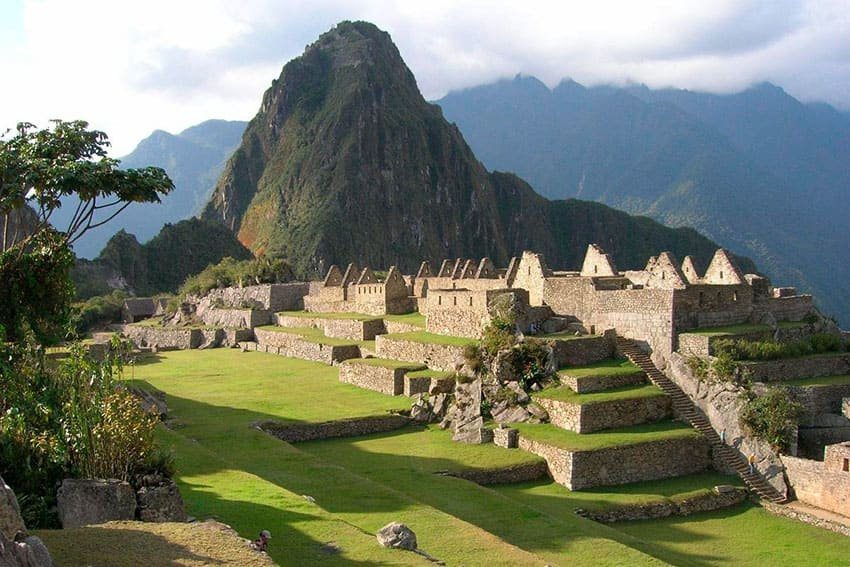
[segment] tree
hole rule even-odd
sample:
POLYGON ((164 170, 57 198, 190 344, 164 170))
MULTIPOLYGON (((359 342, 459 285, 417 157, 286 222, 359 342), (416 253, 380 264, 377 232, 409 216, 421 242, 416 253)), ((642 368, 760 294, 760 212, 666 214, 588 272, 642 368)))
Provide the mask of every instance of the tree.
POLYGON ((5 139, 0 136, 0 214, 3 218, 0 266, 0 325, 9 341, 19 341, 29 332, 41 344, 58 340, 60 331, 68 324, 73 290, 69 272, 73 263, 72 244, 89 230, 108 222, 133 202, 160 202, 160 197, 174 189, 174 185, 162 169, 153 167, 124 170, 118 169, 119 161, 105 156, 109 138, 102 132, 88 129, 87 122, 54 120, 50 128, 37 131, 31 123, 18 123, 15 136, 5 139), (64 205, 74 206, 74 198, 77 204, 75 213, 67 227, 51 227, 50 220, 55 210, 64 205))
POLYGON ((108 137, 102 131, 88 130, 88 122, 53 120, 51 128, 39 130, 31 123, 18 123, 14 137, 0 140, 0 213, 3 217, 2 251, 18 245, 22 250, 32 236, 48 228, 54 210, 76 199, 76 210, 67 226, 55 228, 63 235, 65 244, 72 244, 89 230, 109 222, 133 202, 160 202, 160 196, 168 193, 175 187, 163 169, 154 167, 121 170, 118 160, 107 157, 108 137), (26 205, 30 205, 35 213, 27 234, 21 234, 24 223, 17 218, 26 205))

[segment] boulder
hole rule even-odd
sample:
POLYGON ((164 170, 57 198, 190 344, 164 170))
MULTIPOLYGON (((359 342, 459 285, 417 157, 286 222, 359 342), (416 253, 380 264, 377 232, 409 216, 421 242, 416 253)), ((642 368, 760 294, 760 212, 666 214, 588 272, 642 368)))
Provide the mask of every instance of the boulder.
POLYGON ((535 402, 527 404, 526 409, 527 411, 536 418, 542 421, 548 421, 549 417, 548 412, 541 406, 535 402))
POLYGON ((57 495, 59 518, 63 528, 73 528, 93 524, 98 524, 116 520, 134 520, 137 505, 135 492, 129 483, 116 480, 82 479, 64 479, 57 495))
POLYGON ((417 549, 417 541, 415 533, 403 523, 393 522, 383 527, 377 534, 378 541, 383 547, 402 549, 413 551, 417 549))
POLYGON ((163 485, 151 487, 146 486, 139 489, 137 493, 137 500, 140 520, 146 522, 185 522, 187 518, 184 503, 178 488, 174 482, 169 480, 163 485))
POLYGON ((38 537, 30 536, 21 541, 16 541, 8 539, 0 532, 0 567, 53 567, 54 563, 47 549, 43 543, 38 537))
POLYGON ((534 418, 524 407, 517 405, 512 405, 506 402, 499 402, 493 406, 491 413, 493 418, 496 422, 501 424, 506 423, 517 423, 526 422, 534 418))
POLYGON ((411 418, 415 421, 422 423, 427 423, 431 421, 432 417, 432 411, 431 404, 421 394, 419 395, 411 408, 411 418))
POLYGON ((0 476, 0 531, 9 541, 14 540, 15 536, 20 532, 26 533, 26 528, 20 512, 18 501, 13 490, 6 483, 0 476))

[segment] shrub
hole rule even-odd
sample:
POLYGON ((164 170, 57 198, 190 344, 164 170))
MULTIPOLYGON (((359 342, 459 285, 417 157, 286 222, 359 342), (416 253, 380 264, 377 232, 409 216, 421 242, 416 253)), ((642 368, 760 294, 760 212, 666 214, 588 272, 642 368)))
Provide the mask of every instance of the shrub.
POLYGON ((472 343, 465 346, 463 351, 463 355, 466 363, 475 374, 479 374, 484 368, 484 362, 481 347, 477 344, 472 343))
POLYGON ((710 367, 715 377, 721 380, 731 380, 735 377, 738 366, 734 359, 729 355, 724 353, 717 356, 711 363, 710 367))
POLYGON ((121 321, 124 301, 128 296, 124 291, 116 290, 108 295, 93 297, 84 302, 72 305, 72 323, 77 333, 82 335, 100 326, 121 321))
POLYGON ((769 443, 774 450, 779 451, 787 450, 793 434, 800 418, 804 411, 804 407, 793 398, 789 390, 782 387, 772 387, 762 396, 749 395, 740 417, 741 425, 751 434, 769 443))
POLYGON ((814 354, 840 351, 844 348, 841 339, 838 335, 826 333, 818 333, 804 340, 786 343, 777 342, 773 340, 761 341, 750 341, 743 339, 725 339, 717 341, 713 346, 718 356, 727 356, 735 360, 750 360, 759 361, 798 357, 814 354))
POLYGON ((708 377, 709 364, 707 360, 698 356, 690 356, 686 361, 688 366, 695 376, 701 379, 704 379, 708 377))
POLYGON ((516 338, 514 334, 515 322, 509 317, 497 316, 492 318, 490 323, 484 329, 480 348, 492 358, 500 351, 509 349, 515 344, 516 338))

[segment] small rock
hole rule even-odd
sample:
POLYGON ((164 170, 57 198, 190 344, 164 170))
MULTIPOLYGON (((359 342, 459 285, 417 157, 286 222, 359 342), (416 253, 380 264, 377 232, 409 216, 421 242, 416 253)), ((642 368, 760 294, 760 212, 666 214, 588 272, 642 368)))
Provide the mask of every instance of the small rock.
POLYGON ((402 549, 413 551, 417 549, 417 542, 415 533, 403 523, 393 522, 383 527, 377 534, 378 541, 383 547, 402 549))
POLYGON ((721 494, 733 492, 737 489, 735 487, 731 485, 719 485, 714 487, 714 491, 718 494, 721 494))
POLYGON ((504 386, 505 388, 515 393, 517 403, 522 404, 526 403, 531 399, 528 395, 523 389, 517 382, 510 382, 504 386))
POLYGON ((0 478, 0 532, 9 540, 13 540, 18 532, 26 533, 26 529, 14 491, 0 478))

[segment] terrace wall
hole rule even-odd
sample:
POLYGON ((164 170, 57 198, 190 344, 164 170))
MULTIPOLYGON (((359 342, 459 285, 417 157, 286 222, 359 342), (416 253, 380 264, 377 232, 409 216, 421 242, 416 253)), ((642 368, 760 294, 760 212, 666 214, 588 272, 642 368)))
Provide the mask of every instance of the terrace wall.
POLYGON ((462 365, 464 362, 462 346, 421 343, 412 341, 389 338, 385 335, 378 335, 376 339, 376 355, 383 358, 421 363, 431 369, 450 372, 455 371, 458 365, 462 365))

